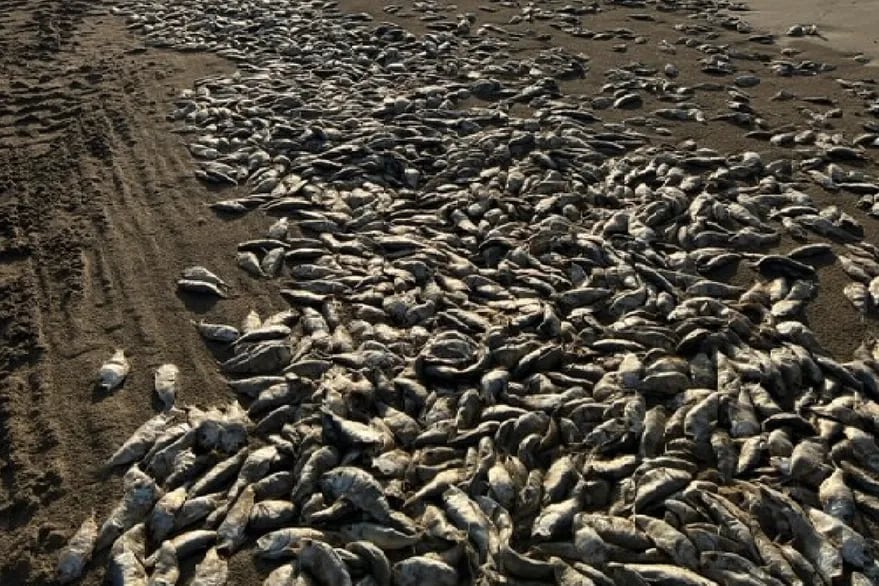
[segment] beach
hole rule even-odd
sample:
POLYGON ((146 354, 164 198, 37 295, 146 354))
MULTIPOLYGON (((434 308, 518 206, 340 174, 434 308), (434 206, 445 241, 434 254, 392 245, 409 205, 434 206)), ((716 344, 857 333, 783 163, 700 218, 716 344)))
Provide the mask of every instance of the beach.
MULTIPOLYGON (((241 252, 269 247, 259 241, 276 217, 252 208, 240 216, 216 213, 210 205, 249 197, 254 180, 212 184, 199 179, 191 129, 181 131, 183 102, 207 97, 192 90, 207 79, 237 84, 257 67, 210 51, 157 47, 111 2, 20 0, 0 7, 0 585, 52 583, 59 553, 86 515, 109 516, 124 490, 122 475, 103 464, 138 427, 155 415, 154 369, 167 362, 181 367, 179 402, 206 410, 237 399, 218 365, 230 355, 205 344, 194 324, 199 321, 240 324, 252 310, 265 317, 288 306, 290 272, 256 277, 241 268, 241 252), (177 287, 181 271, 195 264, 215 268, 229 283, 229 298, 187 295, 177 287), (94 387, 98 367, 118 348, 125 348, 132 367, 121 391, 105 394, 94 387)), ((755 267, 759 255, 784 255, 806 243, 827 242, 829 256, 808 260, 816 275, 814 292, 799 317, 834 363, 848 363, 879 331, 876 313, 859 311, 843 292, 853 279, 835 259, 857 241, 879 246, 879 222, 861 198, 874 195, 869 185, 878 172, 876 144, 858 143, 853 159, 822 159, 832 146, 849 145, 878 120, 863 93, 874 89, 879 52, 879 13, 873 2, 850 0, 750 0, 747 10, 722 10, 704 31, 685 28, 695 21, 676 11, 653 10, 655 3, 590 2, 581 25, 600 34, 597 40, 561 32, 566 21, 523 17, 521 3, 440 2, 437 13, 470 28, 468 42, 494 38, 491 25, 509 31, 500 49, 488 46, 479 56, 487 68, 500 52, 521 60, 541 58, 525 67, 490 70, 497 78, 517 80, 531 69, 553 70, 552 54, 581 65, 580 75, 558 76, 558 94, 589 110, 607 127, 590 144, 594 150, 620 157, 619 135, 635 144, 673 150, 684 144, 713 150, 729 170, 744 152, 758 152, 764 161, 820 159, 798 175, 777 181, 810 198, 808 206, 854 219, 863 235, 846 242, 811 233, 801 241, 781 228, 783 213, 762 218, 778 230, 773 245, 746 251, 736 262, 704 275, 740 294, 766 279, 755 267), (840 179, 862 192, 822 188, 809 170, 824 172, 828 161, 867 177, 840 179), (625 95, 639 65, 658 81, 643 85, 633 108, 608 106, 625 95), (735 72, 725 76, 706 69, 715 45, 735 53, 735 72), (699 107, 708 120, 673 119, 649 113, 699 107), (795 143, 794 135, 807 130, 824 137, 841 136, 840 144, 795 143), (816 24, 817 32, 789 38, 789 27, 816 24), (674 95, 680 85, 698 88, 682 98, 674 95), (738 18, 752 25, 747 33, 735 30, 738 18), (789 132, 787 143, 770 137, 789 132), (775 38, 752 39, 764 31, 775 38)), ((404 10, 391 11, 365 0, 338 3, 344 13, 365 13, 424 38, 430 22, 404 10)), ((229 584, 257 584, 272 568, 252 558, 253 538, 229 558, 229 584)), ((515 129, 530 132, 551 102, 531 106, 517 88, 504 98, 503 120, 532 118, 515 129)), ((462 218, 451 205, 437 212, 457 228, 465 245, 485 234, 479 218, 462 218)), ((110 552, 96 552, 80 584, 102 584, 110 552)), ((514 246, 495 233, 496 240, 473 248, 475 263, 514 246)), ((367 300, 376 304, 417 279, 398 276, 367 300)), ((581 220, 605 204, 598 198, 577 213, 559 203, 559 217, 581 220)), ((293 42, 283 50, 267 48, 266 70, 298 50, 293 42)), ((470 94, 454 108, 493 108, 491 101, 470 94)), ((550 323, 566 351, 578 352, 566 328, 550 323)), ((342 175, 343 165, 319 160, 313 178, 329 169, 342 175)), ((568 167, 540 159, 555 182, 568 167)), ((263 115, 259 101, 234 98, 231 102, 263 115)), ((427 179, 409 172, 394 189, 427 179)), ((488 126, 501 123, 479 110, 474 117, 488 126)), ((715 199, 728 204, 737 196, 731 188, 715 199)), ((710 181, 725 187, 727 178, 719 171, 710 181)), ((296 233, 311 248, 319 237, 296 233)), ((492 285, 490 293, 504 300, 503 287, 492 285)), ((419 321, 427 337, 437 324, 419 321)), ((619 187, 621 202, 636 190, 619 187)), ((383 108, 408 107, 389 98, 383 108)), ((535 348, 549 344, 542 329, 535 348)), ((386 246, 407 250, 402 238, 386 246)), ((681 207, 678 216, 705 211, 681 207)), ((706 230, 723 220, 702 219, 706 230)), ((322 103, 305 115, 319 117, 322 103)), ((467 283, 485 284, 482 273, 467 283)), ((606 175, 624 177, 627 168, 606 175)), ((472 75, 467 84, 490 76, 472 75)), ((547 138, 548 153, 558 146, 547 138)), ((190 578, 194 561, 183 569, 190 578)), ((339 203, 333 213, 349 212, 339 203)), ((754 307, 736 306, 744 315, 754 307)), ((618 368, 620 357, 606 361, 618 368)))

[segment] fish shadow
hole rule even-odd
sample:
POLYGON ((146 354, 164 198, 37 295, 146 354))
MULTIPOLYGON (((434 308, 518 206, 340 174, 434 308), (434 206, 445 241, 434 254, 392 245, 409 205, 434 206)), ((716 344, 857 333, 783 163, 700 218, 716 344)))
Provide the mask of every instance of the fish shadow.
POLYGON ((207 295, 178 290, 174 291, 179 300, 180 299, 188 310, 199 315, 203 315, 211 311, 222 298, 211 295, 207 295))
POLYGON ((834 265, 837 259, 837 255, 834 252, 830 251, 823 254, 803 259, 799 261, 817 270, 818 269, 834 265))
POLYGON ((91 401, 93 404, 102 402, 111 397, 118 392, 124 389, 126 381, 121 382, 123 383, 111 390, 106 390, 97 382, 93 383, 91 391, 91 401))
POLYGON ((214 208, 210 208, 216 218, 224 222, 230 222, 239 220, 243 217, 250 213, 250 210, 242 212, 237 212, 225 211, 214 208))
POLYGON ((744 266, 741 259, 737 259, 729 262, 720 267, 714 269, 703 273, 704 277, 711 280, 728 283, 732 282, 739 273, 740 267, 744 266))
POLYGON ((224 344, 219 342, 207 340, 202 338, 205 347, 217 362, 219 369, 219 365, 233 357, 235 354, 232 344, 224 344))

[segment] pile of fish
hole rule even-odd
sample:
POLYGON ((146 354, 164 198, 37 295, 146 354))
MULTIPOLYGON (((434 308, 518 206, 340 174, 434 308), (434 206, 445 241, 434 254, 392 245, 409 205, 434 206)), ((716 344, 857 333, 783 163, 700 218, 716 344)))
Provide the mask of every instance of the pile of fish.
MULTIPOLYGON (((665 123, 697 124, 713 117, 667 67, 629 66, 610 71, 598 97, 565 96, 558 83, 586 73, 589 59, 553 48, 520 59, 505 52, 503 37, 465 14, 420 36, 362 14, 345 14, 332 1, 124 1, 128 23, 155 46, 210 50, 238 61, 238 74, 204 79, 182 96, 172 117, 197 138, 190 144, 202 180, 233 185, 246 194, 211 204, 221 213, 266 213, 266 232, 238 246, 238 266, 278 290, 290 307, 195 326, 226 357, 220 365, 238 399, 224 407, 175 406, 177 369, 166 364, 155 376, 163 411, 142 425, 107 462, 124 472, 125 494, 104 522, 87 519, 60 556, 59 579, 75 580, 96 551, 109 549, 110 573, 119 584, 176 584, 183 559, 200 556, 193 584, 224 584, 229 556, 243 548, 274 565, 264 584, 378 585, 535 584, 870 584, 879 582, 876 540, 879 516, 879 342, 867 339, 845 363, 830 357, 802 317, 820 287, 816 266, 837 256, 858 283, 845 293, 866 314, 879 305, 879 249, 863 240, 863 226, 837 206, 822 206, 806 191, 819 185, 875 197, 875 179, 840 165, 868 159, 864 147, 817 127, 804 134, 772 129, 749 108, 744 75, 731 86, 733 123, 765 136, 776 149, 798 146, 789 156, 716 152, 691 142, 669 146, 625 124, 601 124, 596 108, 639 109, 643 95, 673 103, 642 124, 660 137, 665 123), (732 285, 716 276, 738 264, 745 279, 732 285)), ((607 8, 677 10, 749 35, 750 27, 735 17, 719 18, 718 2, 605 2, 607 8)), ((519 18, 556 18, 580 37, 586 11, 536 1, 519 18)), ((187 293, 225 296, 226 281, 204 267, 192 267, 177 284, 187 293)), ((704 61, 718 75, 735 75, 728 48, 704 61)), ((114 388, 128 372, 109 368, 114 388)))

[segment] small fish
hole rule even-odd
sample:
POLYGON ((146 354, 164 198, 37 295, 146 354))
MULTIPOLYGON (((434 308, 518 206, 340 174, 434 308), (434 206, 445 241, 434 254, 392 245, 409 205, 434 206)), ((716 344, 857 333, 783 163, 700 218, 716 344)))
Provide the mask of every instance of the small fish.
POLYGON ((280 246, 269 251, 263 258, 260 264, 260 267, 264 274, 271 277, 275 276, 280 272, 284 259, 285 249, 280 246))
POLYGON ((148 524, 150 531, 150 535, 155 543, 161 543, 171 532, 174 528, 175 524, 175 519, 183 506, 186 502, 187 496, 187 491, 185 487, 181 486, 174 490, 168 492, 158 500, 154 506, 149 518, 148 524))
POLYGON ((262 532, 283 527, 291 523, 295 520, 297 512, 297 506, 287 500, 262 500, 254 504, 248 520, 248 529, 262 532))
POLYGON ((120 386, 128 375, 130 371, 130 365, 122 349, 117 349, 111 357, 100 367, 98 375, 99 385, 103 390, 108 392, 120 386))
POLYGON ((236 258, 238 266, 253 276, 261 278, 266 276, 262 269, 258 258, 254 252, 238 252, 236 258))
POLYGON ((239 330, 231 326, 223 324, 213 324, 202 321, 196 322, 191 322, 196 326, 200 334, 207 340, 222 343, 230 343, 235 341, 240 335, 239 330))
POLYGON ((344 498, 378 521, 388 521, 391 510, 380 484, 368 472, 352 466, 342 466, 334 469, 324 474, 321 480, 321 486, 336 498, 344 498))
POLYGON ((154 376, 154 385, 155 391, 165 410, 171 409, 174 405, 179 388, 178 384, 179 370, 177 366, 169 363, 159 366, 156 370, 154 376))
POLYGON ((340 532, 348 541, 368 541, 385 550, 392 550, 405 549, 415 545, 421 537, 416 533, 405 533, 389 526, 366 522, 361 522, 342 526, 340 532))
POLYGON ((243 334, 249 333, 262 327, 262 320, 259 315, 255 310, 250 310, 243 320, 240 329, 243 334))
POLYGON ((394 583, 398 586, 456 586, 459 582, 459 576, 453 567, 443 561, 426 556, 412 556, 395 564, 393 568, 394 583))
POLYGON ((337 553, 331 546, 321 541, 306 539, 303 543, 298 556, 300 567, 314 576, 322 584, 337 586, 352 586, 353 582, 346 566, 337 553))
POLYGON ((56 576, 60 584, 71 583, 81 576, 85 566, 89 561, 93 552, 98 533, 98 527, 92 514, 84 521, 68 542, 66 547, 61 551, 57 567, 56 576))
POLYGON ((206 281, 191 279, 179 279, 177 282, 178 289, 184 291, 198 294, 211 295, 224 299, 228 297, 216 284, 206 281))
MULTIPOLYGON (((209 530, 192 530, 178 535, 166 541, 174 547, 178 560, 182 561, 198 552, 211 548, 215 544, 217 537, 217 532, 209 530)), ((154 567, 158 558, 160 552, 158 550, 144 560, 145 567, 154 567)))
POLYGON ((365 541, 356 541, 346 544, 346 549, 356 555, 367 564, 372 578, 378 586, 390 586, 392 578, 392 570, 388 558, 381 549, 371 542, 365 541))
POLYGON ((255 555, 265 559, 281 559, 295 557, 297 552, 306 540, 321 540, 326 537, 323 531, 307 527, 289 527, 268 533, 257 539, 255 555))
POLYGON ((142 523, 132 527, 117 539, 113 544, 110 554, 109 574, 112 584, 129 585, 147 585, 147 574, 142 560, 145 546, 145 534, 144 527, 142 523))
POLYGON ((298 586, 301 582, 297 581, 297 571, 294 564, 288 563, 275 568, 272 572, 270 572, 263 582, 261 586, 298 586))
POLYGON ((207 552, 202 561, 196 566, 195 575, 189 586, 224 586, 228 579, 229 570, 227 561, 219 556, 217 547, 212 547, 207 552))
POLYGON ((170 416, 164 413, 160 413, 148 420, 138 428, 108 460, 106 466, 113 467, 131 463, 141 458, 146 454, 163 431, 170 420, 170 416))
POLYGON ((272 224, 267 231, 267 237, 271 239, 280 240, 286 239, 289 227, 289 222, 287 217, 282 217, 272 224))
POLYGON ((148 586, 172 586, 176 585, 180 575, 176 550, 173 544, 169 541, 164 541, 159 548, 156 556, 155 565, 149 579, 148 586))
POLYGON ((853 521, 856 511, 856 506, 853 491, 846 485, 843 472, 838 467, 835 471, 820 484, 818 496, 825 513, 837 518, 844 523, 849 524, 853 521))
POLYGON ((187 268, 182 271, 182 278, 184 279, 201 281, 211 283, 218 286, 229 287, 228 283, 206 268, 201 266, 193 266, 187 268))

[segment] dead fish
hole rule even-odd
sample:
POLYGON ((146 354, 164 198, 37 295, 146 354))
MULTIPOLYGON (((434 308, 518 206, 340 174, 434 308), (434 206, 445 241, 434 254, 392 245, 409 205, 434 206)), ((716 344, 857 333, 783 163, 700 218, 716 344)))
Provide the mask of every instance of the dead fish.
POLYGON ((191 586, 224 586, 227 582, 229 573, 227 561, 219 556, 218 548, 212 547, 207 552, 202 561, 196 566, 195 575, 192 580, 191 586))
POLYGON ((241 492, 230 508, 225 518, 217 530, 218 541, 217 550, 225 554, 232 554, 244 543, 245 533, 254 503, 254 492, 252 486, 246 486, 241 492))
MULTIPOLYGON (((174 547, 178 560, 184 560, 197 553, 206 550, 214 545, 217 537, 217 533, 211 530, 202 529, 188 531, 178 535, 166 541, 174 547)), ((145 567, 154 567, 158 556, 158 551, 144 560, 145 567)))
POLYGON ((307 527, 291 527, 270 532, 257 539, 255 555, 267 559, 281 559, 295 557, 305 541, 310 540, 320 541, 326 539, 326 535, 323 531, 307 527))
POLYGON ((258 258, 255 253, 246 251, 242 252, 238 252, 236 257, 238 266, 253 276, 259 278, 264 278, 266 276, 262 269, 258 258))
MULTIPOLYGON (((206 494, 212 491, 216 491, 227 486, 233 480, 248 454, 247 448, 241 448, 230 456, 216 465, 189 487, 189 494, 194 497, 206 494)), ((216 447, 219 442, 219 435, 221 431, 215 422, 207 422, 214 425, 205 425, 208 429, 204 432, 207 437, 199 442, 208 447, 216 447)))
POLYGON ((263 273, 267 276, 272 277, 276 276, 280 272, 285 256, 286 250, 282 247, 277 247, 266 253, 260 263, 260 267, 263 273))
POLYGON ((846 484, 843 471, 838 468, 820 484, 818 496, 825 513, 840 519, 843 523, 851 524, 856 511, 855 499, 852 490, 846 484))
POLYGON ((71 583, 80 577, 93 552, 98 533, 98 528, 93 514, 86 518, 61 551, 56 569, 56 577, 61 584, 71 583))
POLYGON ((641 580, 647 584, 673 584, 681 586, 717 586, 716 582, 703 577, 694 571, 672 565, 660 564, 644 564, 628 563, 622 564, 611 562, 608 566, 608 571, 618 583, 638 583, 631 580, 641 580))
POLYGON ((149 578, 148 586, 173 586, 177 584, 180 576, 180 572, 175 547, 170 541, 163 541, 160 545, 156 555, 155 564, 149 578))
POLYGON ((229 287, 229 284, 219 277, 214 273, 202 266, 192 266, 184 269, 181 275, 183 279, 193 280, 205 282, 224 287, 229 287))
POLYGON ((346 544, 345 548, 359 557, 364 560, 369 568, 369 574, 377 586, 390 586, 392 578, 392 572, 390 563, 387 557, 381 549, 374 544, 367 541, 357 541, 346 544))
POLYGON ((147 586, 147 573, 142 561, 145 547, 145 532, 143 524, 139 524, 132 527, 123 534, 114 542, 110 552, 109 575, 111 582, 115 585, 147 586))
POLYGON ((809 518, 816 531, 836 546, 844 561, 854 567, 863 570, 875 564, 872 552, 873 548, 867 539, 839 519, 811 507, 808 512, 809 518))
POLYGON ((467 532, 470 540, 475 544, 480 556, 480 560, 484 561, 488 558, 490 551, 490 531, 491 523, 476 503, 471 500, 463 491, 455 487, 450 487, 442 495, 448 517, 458 528, 467 532))
POLYGON ((352 580, 349 571, 335 550, 329 545, 321 541, 305 539, 297 556, 300 567, 316 577, 319 583, 343 586, 352 586, 352 580))
POLYGON ((162 495, 162 491, 157 485, 155 481, 133 465, 126 473, 123 479, 124 495, 105 521, 100 527, 95 549, 101 550, 116 541, 117 537, 142 521, 152 508, 154 504, 162 495))
POLYGON ((597 531, 590 524, 583 522, 583 513, 579 513, 575 515, 573 522, 573 541, 574 551, 578 554, 578 558, 583 562, 595 565, 603 565, 608 561, 609 551, 608 545, 597 531))
POLYGON ((129 373, 130 369, 130 365, 122 349, 117 349, 111 357, 100 368, 98 374, 98 381, 99 385, 104 391, 108 392, 116 388, 122 384, 129 373))
POLYGON ((160 413, 145 422, 128 438, 106 462, 106 466, 113 467, 131 463, 143 457, 150 449, 165 429, 171 419, 171 415, 160 413))
POLYGON ((214 324, 202 321, 198 322, 192 322, 197 328, 200 334, 207 340, 223 343, 230 343, 235 341, 240 335, 238 329, 224 324, 214 324))
MULTIPOLYGON (((279 528, 288 525, 296 519, 298 512, 297 506, 287 500, 262 500, 254 503, 248 522, 248 529, 262 532, 279 528)), ((256 485, 254 485, 254 491, 256 494, 256 485)))
MULTIPOLYGON (((188 497, 184 502, 175 516, 173 526, 174 530, 179 530, 207 517, 211 513, 218 509, 225 500, 225 495, 220 493, 213 493, 200 496, 188 497)), ((185 485, 182 489, 186 490, 185 485)))
POLYGON ((185 486, 181 486, 174 490, 167 492, 157 501, 152 510, 148 522, 148 526, 150 531, 150 535, 155 543, 162 543, 175 527, 175 523, 178 515, 187 500, 187 490, 185 486))
POLYGON ((242 322, 240 330, 245 334, 258 329, 262 326, 262 320, 259 315, 255 310, 251 309, 245 316, 242 322))
POLYGON ((175 364, 163 364, 156 369, 154 377, 154 386, 156 394, 166 410, 171 409, 174 405, 179 387, 178 380, 179 374, 179 370, 175 364))
POLYGON ((331 470, 323 475, 320 482, 322 487, 335 498, 344 498, 369 515, 374 519, 381 522, 389 520, 390 512, 390 507, 379 483, 367 472, 358 468, 349 466, 343 466, 331 470))
POLYGON ((262 375, 239 379, 226 381, 229 386, 238 393, 243 394, 251 398, 256 397, 264 391, 285 383, 287 379, 282 376, 262 375))
POLYGON ((267 237, 271 239, 280 240, 286 239, 288 233, 289 221, 286 216, 280 218, 270 226, 267 232, 267 237))
POLYGON ((864 284, 857 282, 850 282, 843 289, 843 294, 859 313, 866 314, 874 302, 871 294, 868 289, 864 284))
POLYGON ((544 506, 533 522, 531 533, 533 537, 543 540, 549 540, 569 532, 575 515, 582 507, 581 497, 577 495, 559 502, 544 506))
POLYGON ((397 550, 409 548, 417 543, 420 539, 420 535, 414 532, 405 532, 389 526, 366 522, 360 522, 344 525, 340 528, 340 532, 348 541, 369 541, 384 550, 397 550))
POLYGON ((394 584, 400 586, 456 586, 459 582, 458 574, 453 567, 442 561, 426 556, 411 556, 393 565, 394 584))
POLYGON ((264 374, 277 372, 289 363, 292 357, 291 349, 285 341, 267 341, 254 344, 246 348, 220 365, 225 372, 233 374, 264 374))
POLYGON ((293 564, 288 563, 277 567, 268 574, 262 584, 262 586, 295 586, 298 584, 297 579, 297 570, 293 564))
POLYGON ((177 284, 178 289, 182 291, 203 295, 212 295, 224 299, 228 297, 225 292, 220 289, 219 286, 214 283, 200 280, 190 279, 178 279, 177 284))
POLYGON ((296 483, 291 493, 291 500, 296 504, 300 503, 316 491, 320 479, 324 474, 338 465, 339 461, 339 454, 337 449, 331 446, 323 446, 311 452, 303 462, 301 467, 298 471, 296 483))
POLYGON ((632 508, 637 512, 647 510, 649 506, 658 502, 685 487, 693 477, 688 471, 672 468, 659 467, 645 472, 637 481, 637 486, 632 508))
POLYGON ((697 550, 685 535, 664 521, 643 515, 635 515, 635 525, 647 534, 658 548, 667 554, 678 565, 694 569, 699 566, 699 560, 697 550))

